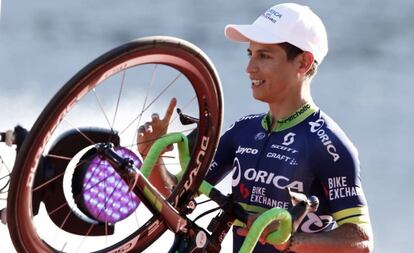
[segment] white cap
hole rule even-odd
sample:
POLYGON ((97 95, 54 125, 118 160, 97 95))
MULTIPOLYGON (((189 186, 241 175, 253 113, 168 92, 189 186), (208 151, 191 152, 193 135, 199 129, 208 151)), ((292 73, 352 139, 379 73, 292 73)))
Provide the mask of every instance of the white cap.
POLYGON ((264 44, 289 43, 301 49, 312 53, 316 61, 320 64, 328 51, 328 44, 326 31, 324 25, 321 20, 309 7, 292 3, 286 3, 273 6, 255 20, 253 24, 249 25, 236 25, 230 24, 225 27, 225 33, 226 37, 233 41, 244 42, 252 41, 264 44))

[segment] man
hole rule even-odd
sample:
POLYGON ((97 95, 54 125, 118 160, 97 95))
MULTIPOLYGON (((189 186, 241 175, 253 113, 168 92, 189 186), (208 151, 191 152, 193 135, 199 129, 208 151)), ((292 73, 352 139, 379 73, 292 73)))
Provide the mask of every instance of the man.
MULTIPOLYGON (((247 51, 250 58, 247 68, 253 96, 257 100, 267 103, 269 109, 267 113, 245 116, 232 125, 221 138, 216 155, 205 179, 214 185, 229 173, 233 173, 232 190, 235 197, 247 211, 258 214, 272 207, 289 208, 291 204, 286 188, 309 195, 316 195, 320 201, 318 212, 309 214, 289 241, 283 245, 257 244, 255 252, 371 252, 373 244, 373 240, 367 205, 361 185, 358 155, 356 149, 338 125, 315 105, 310 94, 310 84, 328 50, 326 30, 320 18, 305 6, 289 3, 274 6, 266 11, 252 25, 228 25, 225 29, 225 34, 230 40, 249 43, 247 51)), ((165 116, 161 121, 155 114, 152 122, 140 128, 138 141, 142 142, 146 137, 161 130, 166 131, 167 124, 176 100, 172 100, 165 116)), ((234 253, 238 251, 249 228, 235 229, 233 243, 234 253)))

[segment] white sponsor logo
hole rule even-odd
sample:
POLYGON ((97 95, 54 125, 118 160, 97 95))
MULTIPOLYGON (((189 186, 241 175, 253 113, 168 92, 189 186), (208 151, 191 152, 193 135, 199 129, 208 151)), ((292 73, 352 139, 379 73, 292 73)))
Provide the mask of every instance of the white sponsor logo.
POLYGON ((258 154, 259 150, 258 152, 258 149, 248 148, 246 148, 239 146, 236 152, 236 154, 244 154, 244 153, 248 154, 252 154, 254 155, 258 154))
POLYGON ((232 186, 235 187, 239 185, 242 175, 246 180, 264 183, 269 185, 272 184, 276 187, 280 189, 284 189, 288 187, 293 190, 295 190, 299 192, 303 192, 303 182, 297 181, 291 181, 286 177, 267 172, 267 171, 257 170, 253 168, 246 169, 243 174, 239 160, 236 157, 234 160, 232 174, 232 186))
POLYGON ((271 147, 271 148, 276 149, 277 149, 289 152, 293 154, 298 153, 298 151, 294 149, 284 146, 276 144, 272 144, 271 147))
POLYGON ((326 133, 324 129, 321 129, 325 122, 323 119, 318 119, 317 121, 313 122, 309 122, 310 127, 311 126, 310 130, 312 133, 316 133, 318 135, 321 142, 326 148, 328 153, 333 157, 333 161, 336 162, 340 157, 336 150, 336 148, 332 143, 332 142, 329 137, 326 133))
POLYGON ((232 186, 234 187, 238 185, 240 181, 241 177, 241 168, 240 163, 238 159, 239 158, 235 158, 233 163, 232 178, 232 186))
POLYGON ((297 181, 292 181, 292 182, 286 177, 272 173, 266 172, 268 171, 257 170, 253 168, 248 168, 243 174, 243 175, 246 180, 264 183, 265 184, 272 184, 276 187, 280 189, 284 189, 288 187, 293 190, 300 191, 298 192, 303 192, 303 182, 297 181))
POLYGON ((271 158, 277 159, 288 163, 291 165, 298 165, 297 161, 293 158, 280 154, 272 152, 270 152, 266 154, 266 157, 271 158))
POLYGON ((284 143, 283 141, 282 145, 286 145, 287 146, 293 143, 295 139, 294 140, 294 136, 297 134, 290 132, 284 136, 284 143))
POLYGON ((253 203, 258 203, 266 205, 273 208, 274 207, 287 209, 289 206, 290 202, 286 202, 277 200, 267 196, 267 191, 266 187, 263 187, 253 186, 250 198, 250 202, 253 203))
POLYGON ((347 177, 333 177, 328 179, 329 195, 329 199, 332 200, 349 197, 357 196, 362 194, 362 192, 361 188, 352 186, 348 186, 347 179, 347 177))
POLYGON ((254 140, 258 141, 264 139, 266 137, 266 133, 262 132, 260 132, 256 134, 254 138, 254 140))
POLYGON ((332 225, 333 220, 332 216, 328 215, 323 215, 319 216, 314 213, 308 213, 307 215, 307 219, 301 226, 301 230, 304 232, 308 233, 312 233, 319 232, 325 230, 328 226, 332 225))
POLYGON ((282 161, 288 162, 291 158, 287 156, 271 152, 267 153, 266 157, 270 158, 274 158, 280 160, 284 160, 282 161))

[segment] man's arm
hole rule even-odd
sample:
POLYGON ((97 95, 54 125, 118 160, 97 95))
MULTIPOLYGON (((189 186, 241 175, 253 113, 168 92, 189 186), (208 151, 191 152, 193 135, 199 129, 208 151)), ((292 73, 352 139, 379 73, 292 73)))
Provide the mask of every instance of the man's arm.
MULTIPOLYGON (((369 219, 362 219, 355 223, 343 223, 333 230, 317 233, 306 233, 300 232, 294 233, 288 242, 278 245, 272 245, 281 252, 310 253, 308 252, 329 253, 349 253, 372 252, 373 248, 373 234, 369 219)), ((236 231, 239 236, 246 236, 249 231, 252 224, 260 214, 251 214, 245 228, 240 228, 236 231)), ((259 240, 264 245, 266 236, 273 231, 276 231, 279 227, 279 221, 274 221, 266 227, 259 240)))
POLYGON ((347 252, 352 253, 372 252, 373 246, 373 236, 372 229, 370 224, 360 224, 346 223, 333 230, 320 233, 298 233, 294 235, 290 250, 297 253, 306 253, 310 252, 327 253, 343 253, 347 252))
MULTIPOLYGON (((170 120, 177 102, 175 98, 171 99, 171 100, 166 112, 164 118, 160 119, 158 114, 153 113, 151 122, 147 122, 143 125, 139 127, 138 131, 137 140, 138 151, 144 159, 149 151, 153 143, 159 138, 167 133, 168 128, 170 120)), ((169 172, 165 166, 164 162, 161 157, 157 162, 157 163, 154 167, 150 176, 149 175, 149 180, 165 198, 170 195, 172 187, 178 182, 174 175, 169 172)), ((167 151, 172 150, 172 146, 167 148, 164 152, 167 151)))
POLYGON ((149 180, 157 189, 164 197, 168 197, 171 193, 172 189, 177 183, 177 178, 172 174, 168 171, 164 164, 163 159, 159 159, 156 165, 155 165, 151 174, 149 177, 149 180))
POLYGON ((360 164, 357 150, 342 130, 332 121, 325 117, 325 124, 321 127, 329 137, 332 144, 336 149, 337 157, 333 157, 327 150, 316 135, 311 135, 310 139, 314 145, 309 148, 315 163, 311 167, 326 192, 326 199, 333 217, 337 221, 338 227, 329 231, 317 233, 299 233, 295 235, 292 244, 292 252, 371 252, 373 247, 373 234, 370 222, 367 204, 362 186, 360 171, 360 164), (351 189, 351 193, 336 196, 331 194, 337 191, 346 191, 351 189))

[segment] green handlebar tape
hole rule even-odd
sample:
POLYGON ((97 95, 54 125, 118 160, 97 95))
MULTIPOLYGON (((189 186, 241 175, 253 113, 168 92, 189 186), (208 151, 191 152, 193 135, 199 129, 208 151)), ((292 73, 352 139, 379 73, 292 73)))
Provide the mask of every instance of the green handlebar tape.
MULTIPOLYGON (((152 171, 162 152, 167 146, 177 142, 179 154, 179 158, 181 169, 181 171, 175 175, 179 181, 184 173, 191 158, 190 155, 188 141, 187 137, 181 133, 171 133, 163 136, 153 143, 147 155, 143 165, 140 170, 143 175, 147 178, 150 176, 152 171)), ((200 192, 208 196, 213 188, 213 186, 207 182, 203 181, 199 189, 200 192)))
POLYGON ((278 230, 269 234, 266 238, 266 242, 272 244, 280 244, 284 243, 288 241, 291 235, 292 229, 292 218, 290 214, 287 210, 280 208, 273 208, 266 211, 257 218, 253 223, 247 235, 239 252, 242 253, 248 253, 252 252, 260 237, 265 228, 272 222, 276 220, 280 220, 280 225, 278 230))
POLYGON ((180 133, 171 133, 166 135, 165 135, 158 139, 154 143, 151 147, 147 155, 143 165, 140 170, 143 175, 147 178, 150 176, 153 169, 164 149, 168 146, 174 143, 178 144, 179 153, 179 157, 181 168, 186 168, 190 159, 188 143, 188 139, 184 134, 180 133))

